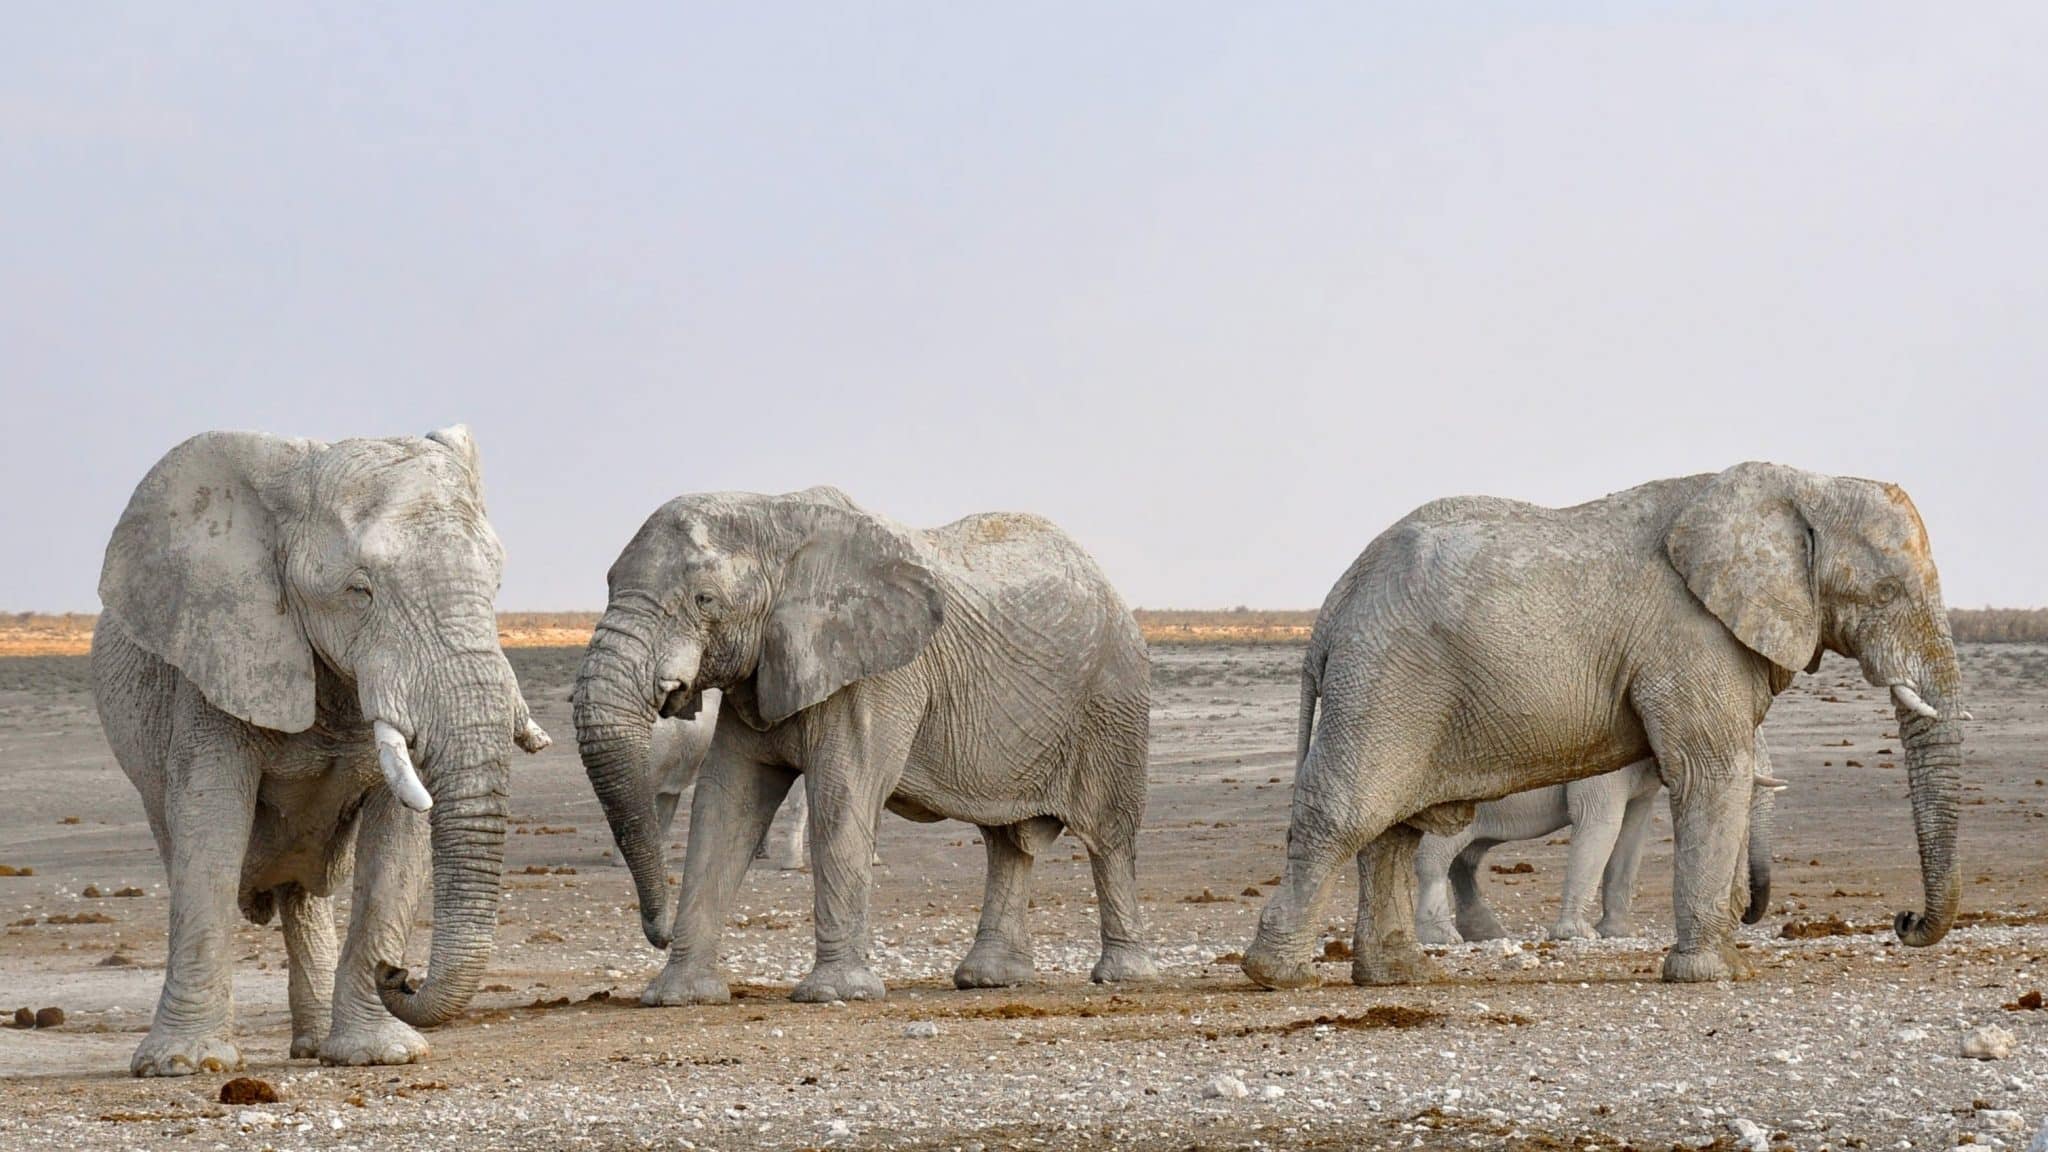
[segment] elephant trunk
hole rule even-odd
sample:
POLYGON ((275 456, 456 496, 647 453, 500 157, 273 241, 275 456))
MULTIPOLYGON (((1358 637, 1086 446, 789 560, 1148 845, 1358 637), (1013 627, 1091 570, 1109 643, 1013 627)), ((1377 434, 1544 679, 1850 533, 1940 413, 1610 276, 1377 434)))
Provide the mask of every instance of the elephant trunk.
POLYGON ((1941 656, 1919 681, 1920 693, 1935 715, 1929 716, 1900 700, 1894 703, 1905 753, 1926 904, 1920 913, 1901 911, 1895 919, 1895 932, 1902 943, 1916 948, 1940 942, 1952 925, 1959 902, 1960 886, 1956 858, 1962 740, 1959 672, 1952 645, 1943 639, 1941 656))
POLYGON ((508 755, 514 712, 505 686, 510 672, 500 652, 481 662, 497 668, 479 667, 450 704, 437 705, 417 737, 426 784, 434 803, 429 813, 433 884, 432 947, 425 984, 413 986, 405 970, 383 964, 378 973, 379 997, 393 1015, 416 1028, 441 1025, 464 1010, 479 987, 492 954, 500 895, 508 814, 508 755))
POLYGON ((657 717, 629 666, 615 661, 600 649, 606 634, 600 631, 574 693, 574 719, 581 758, 620 851, 633 877, 645 937, 654 948, 666 949, 671 937, 664 914, 668 901, 661 839, 664 830, 657 826, 650 758, 652 727, 657 717))

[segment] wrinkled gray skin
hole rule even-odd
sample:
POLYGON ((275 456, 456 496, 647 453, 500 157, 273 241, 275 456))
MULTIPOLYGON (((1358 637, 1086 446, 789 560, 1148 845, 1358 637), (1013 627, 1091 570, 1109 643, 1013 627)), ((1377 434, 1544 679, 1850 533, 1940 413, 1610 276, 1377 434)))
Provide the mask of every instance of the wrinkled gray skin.
POLYGON ((499 893, 511 744, 538 751, 548 738, 531 720, 498 642, 494 608, 503 552, 485 516, 476 447, 459 425, 422 438, 318 442, 236 432, 203 433, 171 450, 138 486, 107 546, 92 653, 96 700, 112 752, 139 791, 170 880, 169 950, 164 986, 152 1027, 130 1062, 134 1075, 182 1075, 242 1067, 232 1036, 233 921, 237 911, 259 925, 281 914, 289 968, 292 1055, 341 1064, 411 1063, 429 1050, 416 1028, 440 1024, 462 1010, 478 986, 491 952, 499 893), (434 940, 426 984, 413 990, 398 967, 431 860, 434 940), (353 911, 337 965, 331 901, 354 860, 353 911), (400 747, 380 760, 372 721, 383 721, 400 747))
POLYGON ((1714 474, 1659 481, 1564 510, 1475 496, 1426 504, 1376 538, 1336 585, 1319 613, 1304 664, 1299 753, 1284 880, 1268 900, 1243 966, 1254 981, 1276 989, 1313 984, 1320 902, 1339 862, 1356 856, 1361 890, 1352 979, 1361 984, 1409 982, 1431 974, 1414 936, 1414 854, 1424 832, 1453 833, 1473 819, 1474 803, 1599 774, 1654 756, 1672 797, 1677 939, 1663 966, 1666 980, 1715 980, 1742 972, 1727 881, 1734 873, 1752 787, 1754 735, 1775 695, 1828 649, 1858 661, 1871 684, 1891 688, 1905 751, 1925 895, 1924 908, 1897 916, 1896 933, 1910 947, 1937 943, 1953 923, 1959 892, 1955 855, 1962 710, 1959 670, 1925 530, 1906 493, 1892 485, 1751 462, 1714 474))
MULTIPOLYGON (((1424 834, 1416 855, 1416 935, 1422 945, 1439 945, 1497 939, 1509 934, 1485 902, 1479 871, 1487 853, 1500 843, 1541 838, 1569 828, 1571 837, 1559 916, 1548 932, 1551 939, 1634 936, 1630 914, 1643 846, 1648 836, 1655 799, 1663 787, 1654 761, 1644 760, 1611 773, 1515 794, 1477 805, 1473 822, 1454 836, 1424 834), (1602 909, 1597 927, 1590 919, 1596 894, 1602 909)), ((1771 777, 1768 750, 1761 732, 1757 733, 1757 775, 1752 787, 1746 859, 1739 862, 1732 890, 1745 924, 1757 923, 1767 910, 1770 890, 1770 847, 1777 789, 1784 786, 1771 777)))
POLYGON ((1017 985, 1034 973, 1026 918, 1032 857, 1067 827, 1090 851, 1102 918, 1103 954, 1092 975, 1100 982, 1150 977, 1155 971, 1142 940, 1135 877, 1135 839, 1145 800, 1150 668, 1137 624, 1092 561, 1052 524, 1028 515, 978 515, 932 531, 911 531, 860 509, 833 489, 783 495, 725 494, 681 497, 655 512, 609 572, 610 596, 573 693, 580 754, 636 883, 645 936, 671 959, 641 997, 647 1005, 728 1001, 716 951, 727 909, 773 814, 800 773, 807 782, 816 923, 816 964, 791 996, 805 1002, 881 998, 885 988, 868 966, 867 896, 876 823, 884 807, 913 820, 961 819, 981 826, 988 858, 987 887, 976 941, 954 975, 960 987, 1017 985), (722 689, 721 714, 694 796, 680 899, 670 924, 649 754, 656 718, 692 712, 699 692, 722 689))

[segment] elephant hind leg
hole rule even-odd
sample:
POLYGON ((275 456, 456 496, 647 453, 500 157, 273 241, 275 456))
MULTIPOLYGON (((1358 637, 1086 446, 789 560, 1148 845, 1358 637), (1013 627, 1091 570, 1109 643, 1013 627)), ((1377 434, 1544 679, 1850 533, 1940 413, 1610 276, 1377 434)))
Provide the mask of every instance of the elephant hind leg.
MULTIPOLYGON (((1065 814, 1067 823, 1087 847, 1098 900, 1102 951, 1090 975, 1095 983, 1115 983, 1153 979, 1159 974, 1147 944, 1136 875, 1136 841, 1146 802, 1150 710, 1144 694, 1111 693, 1098 696, 1089 710, 1085 738, 1080 741, 1075 762, 1076 794, 1088 798, 1085 808, 1065 814)), ((1049 843, 1045 825, 1028 822, 1017 827, 1049 843)))
POLYGON ((1488 852, 1502 841, 1489 838, 1477 838, 1465 847, 1453 860, 1448 870, 1448 879, 1454 897, 1456 929, 1464 941, 1474 942, 1505 938, 1510 934, 1487 902, 1479 880, 1479 870, 1488 852))
POLYGON ((1447 835, 1425 835, 1414 858, 1417 887, 1416 930, 1418 942, 1439 945, 1460 943, 1464 939, 1456 924, 1456 909, 1450 888, 1450 869, 1458 857, 1477 835, 1476 826, 1468 825, 1464 830, 1447 835))
POLYGON ((1027 917, 1034 852, 1027 850, 1031 842, 1020 834, 1021 826, 998 827, 980 826, 987 859, 984 902, 973 946, 952 975, 957 988, 1009 987, 1029 982, 1035 970, 1027 917))
POLYGON ((1423 955, 1414 934, 1416 881, 1414 859, 1423 834, 1409 824, 1395 824, 1379 834, 1357 856, 1359 872, 1359 909, 1354 934, 1352 980, 1357 985, 1376 985, 1426 982, 1435 975, 1435 966, 1423 955))
POLYGON ((337 954, 332 899, 311 894, 295 883, 277 890, 288 966, 288 996, 293 1034, 290 1049, 292 1059, 315 1058, 332 1025, 331 1009, 337 954))

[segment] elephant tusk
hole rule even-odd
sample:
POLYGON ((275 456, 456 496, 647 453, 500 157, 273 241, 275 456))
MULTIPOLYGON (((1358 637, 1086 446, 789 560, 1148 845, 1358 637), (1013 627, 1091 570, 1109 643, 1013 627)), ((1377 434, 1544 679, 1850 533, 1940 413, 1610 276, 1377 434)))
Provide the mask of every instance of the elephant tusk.
POLYGON ((529 717, 523 719, 514 737, 516 745, 530 754, 537 754, 552 745, 552 739, 548 733, 529 717))
POLYGON ((1754 782, 1756 786, 1770 789, 1774 791, 1784 789, 1789 786, 1786 781, 1763 773, 1757 773, 1754 777, 1754 782))
POLYGON ((1959 719, 1965 721, 1974 721, 1974 716, 1969 710, 1962 710, 1957 713, 1959 719))
POLYGON ((1939 713, 1922 698, 1912 684, 1904 681, 1897 681, 1890 684, 1890 691, 1899 704, 1908 710, 1928 719, 1939 719, 1939 713))
POLYGON ((373 722, 373 731, 378 752, 379 765, 393 794, 408 808, 421 812, 429 811, 433 803, 431 796, 422 784, 412 761, 405 737, 383 719, 373 722))

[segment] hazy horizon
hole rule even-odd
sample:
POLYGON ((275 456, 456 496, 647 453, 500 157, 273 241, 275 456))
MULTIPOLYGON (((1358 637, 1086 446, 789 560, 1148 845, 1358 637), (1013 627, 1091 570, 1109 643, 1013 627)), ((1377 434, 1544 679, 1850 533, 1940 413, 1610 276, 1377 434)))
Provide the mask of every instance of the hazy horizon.
POLYGON ((1900 482, 1922 509, 1953 607, 2048 605, 2048 485, 2038 460, 2048 423, 2048 74, 2034 64, 2048 9, 2014 4, 1955 11, 1880 4, 1743 9, 1679 3, 1639 17, 1596 7, 1393 12, 1360 6, 1058 5, 1007 11, 904 6, 355 8, 141 4, 19 9, 0 48, 0 370, 8 434, 0 455, 0 609, 90 612, 105 537, 137 480, 170 445, 205 428, 252 428, 329 440, 469 423, 482 449, 491 517, 507 548, 506 610, 594 610, 615 553, 654 506, 683 491, 838 485, 873 510, 922 526, 997 507, 1045 513, 1090 548, 1133 606, 1312 608, 1370 537, 1423 500, 1466 492, 1568 505, 1653 479, 1762 459, 1900 482))

